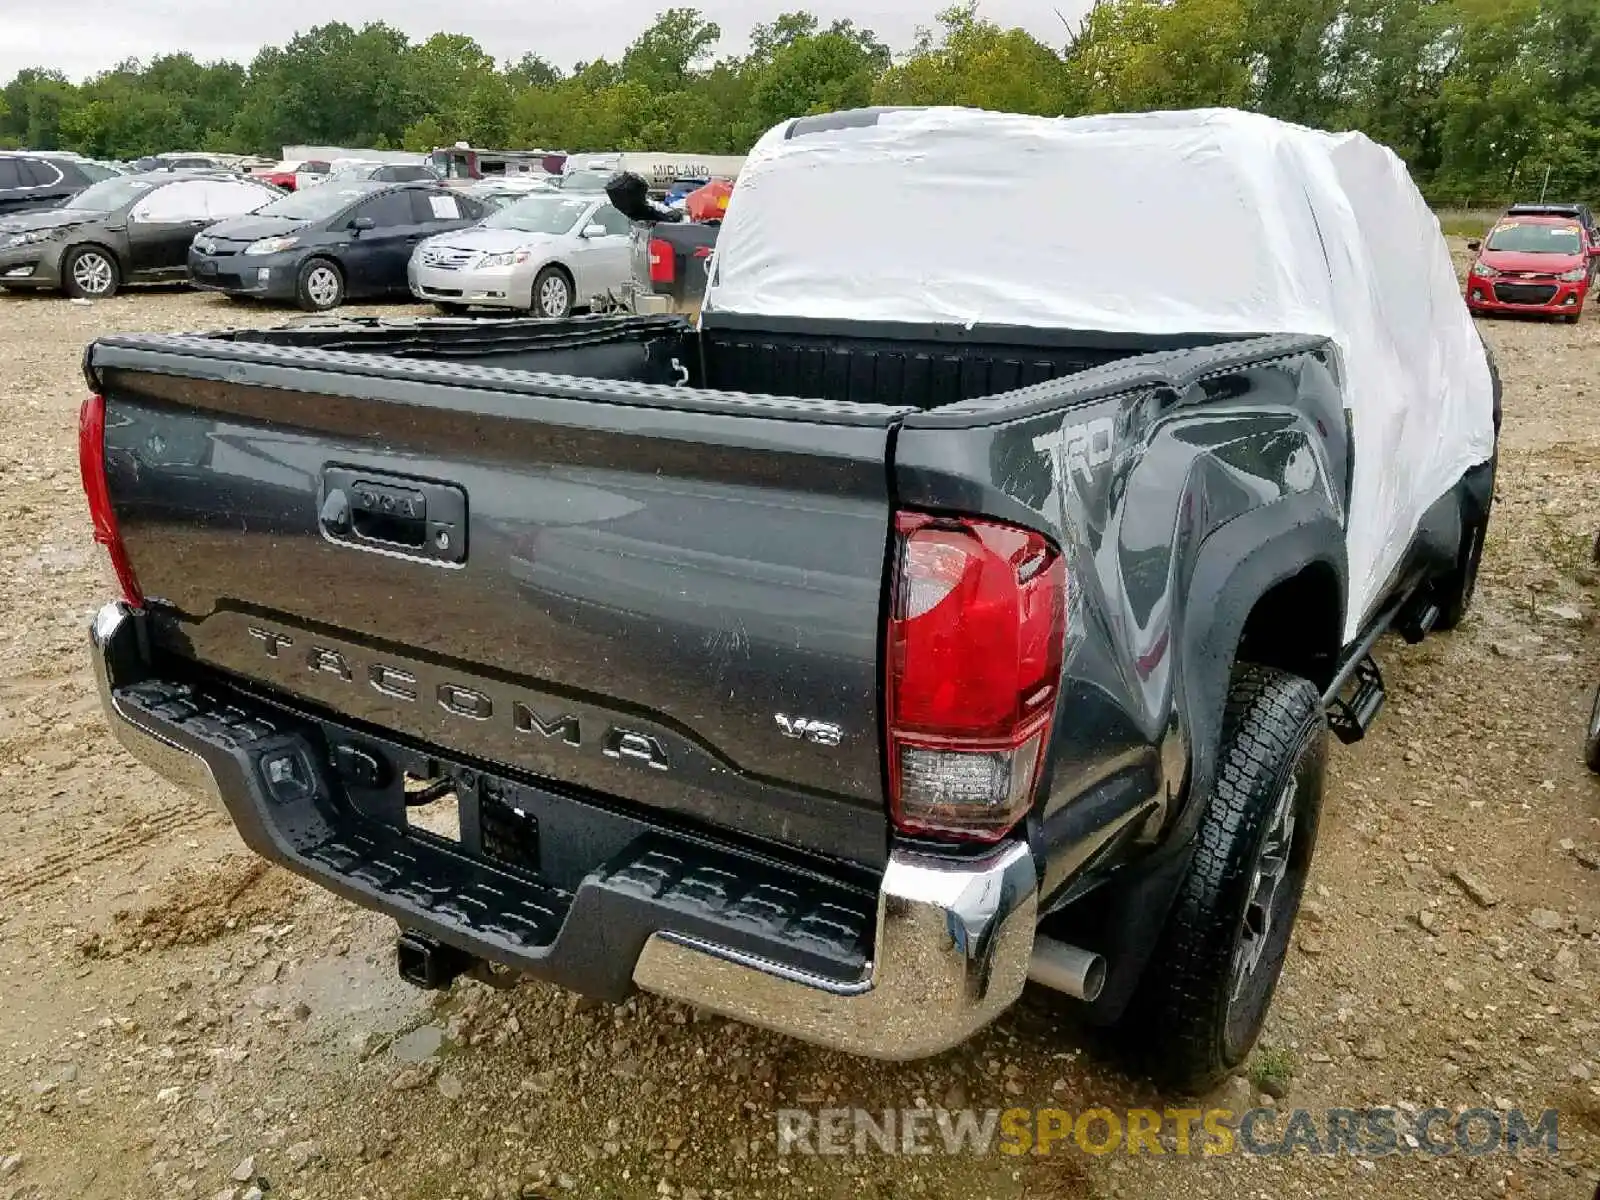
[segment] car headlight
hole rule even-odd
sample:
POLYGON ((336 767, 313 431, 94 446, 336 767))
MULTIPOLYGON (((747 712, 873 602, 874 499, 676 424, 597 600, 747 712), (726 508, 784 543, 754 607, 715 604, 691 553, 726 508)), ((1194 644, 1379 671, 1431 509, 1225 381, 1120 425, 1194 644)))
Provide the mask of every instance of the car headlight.
POLYGON ((63 235, 65 230, 59 227, 28 231, 10 236, 4 244, 8 247, 16 247, 46 242, 63 235))
POLYGON ((1491 267, 1481 262, 1476 262, 1471 269, 1471 274, 1481 278, 1492 278, 1496 277, 1501 273, 1496 269, 1491 267))
POLYGON ((276 253, 289 249, 298 244, 298 238, 291 236, 280 236, 260 239, 246 246, 242 253, 249 255, 264 255, 276 253))
POLYGON ((479 269, 487 269, 509 267, 527 262, 531 256, 531 252, 524 247, 513 251, 487 254, 480 259, 477 265, 479 269))
POLYGON ((1580 267, 1557 276, 1561 281, 1568 282, 1580 282, 1587 278, 1588 272, 1586 268, 1580 267))

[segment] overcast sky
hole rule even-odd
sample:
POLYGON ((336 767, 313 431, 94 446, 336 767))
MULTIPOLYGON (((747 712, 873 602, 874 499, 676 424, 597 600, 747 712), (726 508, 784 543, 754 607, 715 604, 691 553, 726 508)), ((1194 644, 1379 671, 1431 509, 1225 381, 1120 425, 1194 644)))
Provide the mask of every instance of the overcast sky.
MULTIPOLYGON (((723 28, 725 53, 741 51, 751 26, 787 10, 807 8, 826 21, 844 15, 871 29, 898 51, 911 43, 917 25, 930 23, 946 0, 815 0, 577 0, 453 0, 237 0, 0 0, 0 84, 27 65, 59 68, 76 81, 130 57, 147 58, 184 50, 203 61, 226 58, 247 63, 261 45, 286 41, 297 32, 336 19, 355 25, 382 19, 419 40, 439 30, 469 34, 499 59, 514 59, 530 49, 566 69, 579 60, 615 55, 663 8, 692 3, 723 28)), ((1087 0, 985 0, 980 13, 1004 25, 1020 25, 1053 46, 1066 40, 1060 12, 1073 20, 1090 6, 1087 0)))

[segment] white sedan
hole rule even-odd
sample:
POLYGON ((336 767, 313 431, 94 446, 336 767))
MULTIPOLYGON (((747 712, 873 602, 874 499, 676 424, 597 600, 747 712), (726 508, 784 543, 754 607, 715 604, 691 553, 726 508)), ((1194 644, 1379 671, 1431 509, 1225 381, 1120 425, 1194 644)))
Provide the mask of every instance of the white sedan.
POLYGON ((564 317, 598 297, 621 292, 630 277, 630 222, 601 195, 535 194, 501 208, 474 227, 428 239, 418 245, 411 258, 408 273, 411 292, 417 297, 450 313, 471 306, 509 308, 551 318, 564 317))

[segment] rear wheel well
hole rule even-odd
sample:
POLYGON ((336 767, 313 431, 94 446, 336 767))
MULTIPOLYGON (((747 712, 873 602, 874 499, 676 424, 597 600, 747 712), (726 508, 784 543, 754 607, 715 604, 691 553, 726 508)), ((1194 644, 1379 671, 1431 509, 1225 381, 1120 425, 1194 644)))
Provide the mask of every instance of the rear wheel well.
POLYGON ((1271 588, 1256 601, 1244 626, 1236 656, 1237 662, 1272 667, 1310 680, 1324 690, 1336 675, 1342 640, 1343 613, 1338 575, 1331 565, 1316 561, 1271 588))
POLYGON ((70 244, 62 253, 61 261, 64 263, 69 256, 84 250, 94 250, 103 253, 118 269, 125 277, 127 273, 127 265, 122 256, 114 247, 105 242, 93 240, 88 240, 70 244))

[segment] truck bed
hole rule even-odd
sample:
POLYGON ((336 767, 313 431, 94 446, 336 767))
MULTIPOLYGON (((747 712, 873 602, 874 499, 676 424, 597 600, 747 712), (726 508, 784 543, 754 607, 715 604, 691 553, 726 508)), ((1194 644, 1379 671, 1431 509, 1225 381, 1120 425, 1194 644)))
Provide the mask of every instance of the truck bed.
POLYGON ((1146 354, 1222 343, 1223 336, 1144 337, 998 326, 866 325, 803 320, 751 319, 707 313, 702 329, 677 316, 584 316, 556 322, 520 318, 386 322, 376 319, 351 319, 274 329, 235 330, 206 336, 235 344, 322 350, 652 384, 685 384, 696 389, 928 410, 1019 389, 1146 354))

